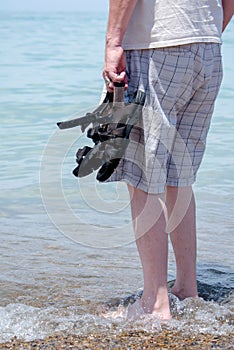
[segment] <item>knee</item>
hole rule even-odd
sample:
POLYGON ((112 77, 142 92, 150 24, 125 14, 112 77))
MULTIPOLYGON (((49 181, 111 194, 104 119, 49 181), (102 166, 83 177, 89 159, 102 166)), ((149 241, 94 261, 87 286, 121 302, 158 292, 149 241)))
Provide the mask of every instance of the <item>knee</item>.
POLYGON ((192 186, 181 187, 167 186, 166 189, 166 201, 167 205, 172 206, 174 207, 175 203, 180 203, 192 198, 193 196, 193 191, 192 186))
POLYGON ((130 185, 128 185, 128 190, 130 195, 130 199, 132 203, 137 203, 137 205, 144 205, 147 203, 148 206, 155 206, 159 201, 160 205, 165 205, 165 193, 154 194, 148 193, 138 188, 136 188, 130 185))
POLYGON ((166 194, 169 195, 174 195, 178 196, 176 195, 188 194, 193 192, 192 186, 179 187, 171 186, 166 186, 166 194))

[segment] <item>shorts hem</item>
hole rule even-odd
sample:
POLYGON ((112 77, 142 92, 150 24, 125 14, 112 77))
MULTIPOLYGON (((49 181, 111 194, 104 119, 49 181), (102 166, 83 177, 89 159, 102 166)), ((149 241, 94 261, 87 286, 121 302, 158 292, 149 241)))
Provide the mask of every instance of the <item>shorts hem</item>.
POLYGON ((140 182, 136 184, 135 182, 130 179, 125 177, 126 178, 116 179, 111 178, 106 181, 107 182, 123 182, 133 187, 141 190, 149 194, 160 194, 165 193, 166 189, 166 186, 177 187, 188 187, 192 185, 193 185, 196 180, 196 178, 195 177, 187 179, 178 180, 171 180, 166 182, 168 183, 164 184, 156 184, 149 186, 147 186, 140 182))
POLYGON ((194 177, 187 179, 168 180, 167 181, 166 186, 179 187, 187 187, 193 185, 196 180, 196 178, 194 177))
POLYGON ((110 178, 105 182, 123 182, 127 184, 127 185, 131 185, 133 187, 141 190, 149 194, 160 194, 165 193, 165 188, 166 188, 165 184, 159 184, 148 186, 145 185, 141 182, 137 183, 129 178, 124 177, 124 178, 117 179, 115 178, 110 178))
POLYGON ((129 185, 130 185, 135 188, 139 189, 148 194, 160 194, 165 193, 165 184, 156 186, 158 187, 154 186, 153 188, 148 188, 148 187, 143 185, 140 183, 136 185, 131 182, 131 181, 125 179, 119 180, 123 182, 124 182, 129 185))

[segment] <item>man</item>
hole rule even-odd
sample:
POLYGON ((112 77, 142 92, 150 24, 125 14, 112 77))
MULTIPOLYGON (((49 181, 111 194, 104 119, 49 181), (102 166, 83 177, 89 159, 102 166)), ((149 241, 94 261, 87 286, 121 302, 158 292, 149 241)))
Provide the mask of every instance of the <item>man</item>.
POLYGON ((146 98, 141 121, 131 132, 131 140, 124 157, 110 180, 127 182, 131 200, 132 216, 137 245, 143 269, 144 287, 142 298, 131 307, 129 317, 133 318, 141 314, 151 314, 165 320, 171 320, 167 286, 168 234, 169 232, 176 260, 176 280, 171 292, 181 299, 198 296, 196 277, 196 229, 195 202, 192 187, 205 150, 205 143, 215 102, 222 79, 222 67, 220 50, 222 30, 226 27, 234 12, 234 0, 110 0, 108 26, 106 36, 106 48, 103 75, 109 91, 113 91, 113 82, 124 82, 127 96, 131 97, 134 92, 139 89, 145 92, 146 98))

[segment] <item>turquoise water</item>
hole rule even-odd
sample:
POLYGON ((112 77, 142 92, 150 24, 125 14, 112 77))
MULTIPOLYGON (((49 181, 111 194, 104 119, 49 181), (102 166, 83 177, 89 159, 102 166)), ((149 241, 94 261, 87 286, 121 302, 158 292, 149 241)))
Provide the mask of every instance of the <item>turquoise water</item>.
MULTIPOLYGON (((93 176, 78 181, 70 174, 75 164, 74 157, 76 149, 85 140, 79 130, 58 131, 55 123, 75 114, 81 115, 98 105, 103 84, 101 76, 106 20, 106 14, 64 13, 44 14, 0 13, 0 123, 0 171, 1 175, 0 208, 1 220, 0 233, 1 243, 0 284, 0 342, 15 336, 25 339, 34 339, 58 331, 67 331, 84 334, 89 331, 100 331, 107 332, 129 326, 121 319, 117 325, 110 320, 104 320, 96 315, 98 307, 111 300, 120 300, 142 288, 142 276, 131 227, 128 198, 124 184, 98 184, 93 176)), ((234 287, 232 246, 234 227, 233 213, 234 201, 233 99, 234 95, 233 40, 234 25, 233 21, 223 37, 224 79, 217 102, 208 141, 206 154, 194 189, 197 200, 198 226, 198 278, 201 283, 201 294, 206 295, 211 288, 213 292, 207 298, 216 302, 199 300, 196 305, 189 303, 180 305, 184 317, 174 325, 185 331, 190 308, 194 309, 193 330, 215 332, 221 334, 229 331, 233 308, 233 298, 228 294, 234 287)), ((173 254, 169 256, 169 279, 173 279, 175 274, 173 254)))

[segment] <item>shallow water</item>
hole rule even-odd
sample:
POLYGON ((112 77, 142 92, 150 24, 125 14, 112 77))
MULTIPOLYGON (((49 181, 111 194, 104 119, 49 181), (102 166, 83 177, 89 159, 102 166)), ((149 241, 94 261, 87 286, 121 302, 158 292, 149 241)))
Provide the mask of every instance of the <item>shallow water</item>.
MULTIPOLYGON (((56 331, 67 331, 78 334, 93 332, 119 332, 124 328, 146 329, 150 331, 160 324, 151 322, 131 324, 123 317, 105 319, 97 315, 100 306, 107 305, 114 311, 127 297, 142 289, 142 275, 131 226, 129 202, 124 184, 97 184, 94 175, 78 181, 70 174, 75 165, 74 154, 79 145, 85 141, 78 129, 60 132, 56 127, 56 122, 76 113, 81 115, 97 105, 102 87, 101 73, 106 14, 40 14, 0 13, 1 36, 0 41, 1 58, 0 71, 1 90, 0 169, 1 174, 0 209, 1 218, 0 235, 1 240, 0 251, 0 341, 4 342, 14 336, 28 340, 52 334, 56 331)), ((234 95, 232 58, 233 54, 233 22, 224 36, 223 52, 224 56, 224 80, 216 106, 205 157, 194 189, 197 200, 198 224, 198 276, 201 299, 178 302, 171 328, 176 327, 185 332, 207 332, 222 334, 230 332, 233 319, 233 292, 234 284, 232 244, 234 228, 233 213, 234 206, 233 177, 234 168, 232 100, 234 95)), ((169 269, 169 281, 175 277, 174 259, 170 246, 169 269)))

